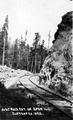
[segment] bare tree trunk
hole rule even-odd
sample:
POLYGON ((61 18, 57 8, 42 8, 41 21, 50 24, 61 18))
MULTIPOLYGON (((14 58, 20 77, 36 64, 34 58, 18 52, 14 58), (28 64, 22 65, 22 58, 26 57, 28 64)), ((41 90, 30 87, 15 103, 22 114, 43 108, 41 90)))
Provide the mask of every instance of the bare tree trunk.
POLYGON ((36 52, 35 55, 35 74, 36 72, 36 67, 37 63, 36 58, 36 52))
POLYGON ((27 71, 29 71, 29 66, 28 55, 27 56, 27 71))
POLYGON ((50 46, 49 47, 50 43, 50 36, 51 38, 50 33, 49 31, 48 40, 48 50, 50 46))
POLYGON ((4 42, 3 49, 3 53, 2 64, 4 67, 5 55, 5 36, 4 38, 4 42))
POLYGON ((33 60, 32 58, 31 68, 31 72, 33 72, 33 60))
POLYGON ((41 64, 41 56, 39 56, 39 58, 38 69, 40 72, 41 64))

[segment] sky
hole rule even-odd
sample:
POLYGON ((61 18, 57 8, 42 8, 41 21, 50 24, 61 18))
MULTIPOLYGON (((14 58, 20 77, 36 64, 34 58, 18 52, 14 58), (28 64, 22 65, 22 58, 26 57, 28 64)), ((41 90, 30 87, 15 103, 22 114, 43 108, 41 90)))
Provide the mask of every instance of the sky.
MULTIPOLYGON (((8 15, 9 21, 9 27, 8 34, 9 32, 9 37, 11 37, 11 41, 13 41, 17 38, 20 38, 22 34, 23 38, 25 38, 25 33, 26 29, 28 31, 27 38, 27 42, 31 45, 33 41, 34 37, 34 33, 39 32, 41 36, 41 40, 45 39, 45 44, 47 47, 48 43, 48 35, 50 31, 51 36, 51 40, 55 39, 54 38, 54 35, 57 29, 57 25, 61 22, 61 17, 66 13, 70 11, 72 11, 72 9, 73 1, 67 0, 0 0, 0 28, 1 28, 4 22, 6 15, 8 15)), ((51 47, 51 43, 50 41, 50 45, 51 47)))

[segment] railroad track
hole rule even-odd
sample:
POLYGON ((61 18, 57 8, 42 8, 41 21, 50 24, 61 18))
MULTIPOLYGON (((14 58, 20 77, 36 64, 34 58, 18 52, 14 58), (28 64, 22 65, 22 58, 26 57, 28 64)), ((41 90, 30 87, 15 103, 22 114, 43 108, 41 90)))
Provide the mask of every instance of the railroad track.
MULTIPOLYGON (((29 78, 29 81, 37 87, 47 92, 48 93, 50 93, 62 99, 62 100, 66 100, 67 102, 71 103, 72 106, 73 102, 73 101, 72 101, 67 98, 63 96, 58 93, 56 93, 48 88, 49 89, 46 89, 42 87, 41 87, 33 82, 31 79, 33 77, 38 76, 36 73, 35 75, 31 75, 29 78)), ((19 78, 19 79, 23 77, 24 77, 24 75, 19 78)), ((26 76, 28 76, 27 74, 26 76)))
MULTIPOLYGON (((44 101, 52 106, 65 115, 71 119, 73 118, 73 116, 72 115, 68 115, 70 114, 66 112, 62 109, 56 105, 51 102, 41 95, 39 93, 35 92, 27 87, 19 80, 20 84, 27 90, 31 93, 35 95, 40 98, 40 99, 44 101)), ((49 93, 53 94, 62 99, 68 102, 69 102, 72 106, 73 102, 66 98, 58 94, 57 94, 54 92, 50 90, 47 90, 34 83, 34 82, 30 80, 31 77, 32 79, 32 75, 29 79, 29 81, 33 83, 31 84, 33 84, 39 88, 49 93)), ((20 76, 20 78, 21 78, 21 77, 20 76)))

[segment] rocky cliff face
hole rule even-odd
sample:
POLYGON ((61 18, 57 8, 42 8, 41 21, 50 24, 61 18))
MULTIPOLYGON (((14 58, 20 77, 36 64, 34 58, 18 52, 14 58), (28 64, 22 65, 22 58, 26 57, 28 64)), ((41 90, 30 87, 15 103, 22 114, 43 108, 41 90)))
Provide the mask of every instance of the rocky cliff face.
POLYGON ((70 94, 70 93, 72 94, 73 85, 72 81, 73 83, 73 33, 72 35, 73 31, 72 23, 73 21, 73 12, 69 12, 63 16, 62 19, 61 23, 58 25, 58 29, 56 33, 55 34, 54 38, 55 38, 53 42, 53 46, 50 48, 48 56, 45 60, 42 68, 40 72, 43 74, 45 74, 47 78, 47 81, 50 81, 46 83, 48 84, 48 86, 57 91, 61 91, 59 92, 64 93, 70 94))

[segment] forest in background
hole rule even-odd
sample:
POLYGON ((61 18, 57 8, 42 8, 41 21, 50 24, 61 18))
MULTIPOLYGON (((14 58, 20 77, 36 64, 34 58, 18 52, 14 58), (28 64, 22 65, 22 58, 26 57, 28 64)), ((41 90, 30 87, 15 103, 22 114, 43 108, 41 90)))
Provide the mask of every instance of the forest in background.
POLYGON ((12 45, 8 39, 8 28, 9 30, 8 23, 8 16, 6 16, 5 21, 0 31, 0 65, 7 65, 7 66, 12 68, 15 69, 24 69, 30 71, 34 73, 36 73, 40 72, 40 70, 45 59, 48 54, 48 49, 44 46, 44 42, 45 42, 43 39, 41 43, 40 40, 41 37, 39 32, 35 33, 35 37, 34 37, 32 46, 31 46, 28 44, 26 44, 27 40, 26 38, 27 34, 27 30, 25 33, 25 40, 22 35, 20 39, 19 38, 15 39, 14 43, 12 45))

